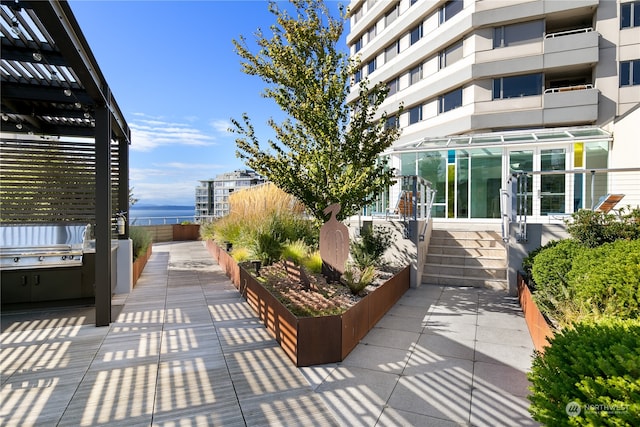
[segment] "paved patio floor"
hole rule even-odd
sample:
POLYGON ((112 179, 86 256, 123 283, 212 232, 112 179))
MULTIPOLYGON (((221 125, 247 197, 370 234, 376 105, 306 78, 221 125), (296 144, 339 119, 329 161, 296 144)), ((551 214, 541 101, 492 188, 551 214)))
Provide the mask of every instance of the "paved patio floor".
POLYGON ((493 291, 468 288, 428 286, 409 290, 342 363, 298 369, 294 367, 200 242, 176 242, 154 245, 153 254, 132 294, 113 298, 113 323, 108 327, 94 327, 93 306, 3 313, 0 340, 0 426, 85 426, 106 425, 147 426, 374 426, 535 425, 528 414, 526 372, 529 368, 533 346, 516 299, 493 291))

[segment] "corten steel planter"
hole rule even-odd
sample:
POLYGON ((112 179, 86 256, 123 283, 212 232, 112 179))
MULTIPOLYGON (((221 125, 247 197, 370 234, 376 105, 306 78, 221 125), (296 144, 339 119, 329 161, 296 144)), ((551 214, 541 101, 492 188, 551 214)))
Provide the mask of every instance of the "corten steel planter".
MULTIPOLYGON (((288 356, 298 367, 322 364, 342 361, 385 314, 409 288, 410 280, 410 270, 408 266, 361 300, 341 315, 310 317, 296 317, 275 297, 267 290, 246 270, 236 265, 238 270, 239 284, 238 289, 288 356)), ((221 266, 226 265, 232 267, 225 258, 234 259, 212 242, 207 240, 207 247, 214 258, 218 254, 218 261, 221 266)), ((235 273, 227 273, 230 277, 235 273)))
POLYGON ((200 236, 199 232, 200 226, 199 224, 173 224, 172 228, 173 236, 173 241, 190 241, 199 240, 200 236))
POLYGON ((550 346, 548 340, 554 336, 552 330, 547 321, 538 308, 533 299, 530 291, 522 275, 518 273, 517 277, 518 285, 518 295, 520 304, 524 314, 525 318, 535 349, 543 353, 546 346, 550 346))
POLYGON ((229 253, 210 240, 206 240, 206 248, 214 259, 216 259, 221 268, 222 268, 235 286, 235 287, 239 289, 240 281, 240 277, 239 273, 240 269, 238 265, 229 253))
POLYGON ((133 286, 135 286, 145 267, 147 262, 150 257, 152 253, 152 246, 150 243, 145 254, 137 257, 133 263, 132 268, 133 272, 132 273, 133 277, 132 278, 133 286))

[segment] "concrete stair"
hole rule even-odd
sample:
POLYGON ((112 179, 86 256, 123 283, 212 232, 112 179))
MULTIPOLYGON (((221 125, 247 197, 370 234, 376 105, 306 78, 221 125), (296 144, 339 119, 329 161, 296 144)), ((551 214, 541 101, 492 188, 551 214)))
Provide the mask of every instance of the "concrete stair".
POLYGON ((507 262, 506 249, 499 233, 493 230, 459 230, 433 229, 430 239, 422 277, 422 284, 428 284, 454 286, 467 286, 488 288, 504 290, 508 289, 507 276, 507 262))

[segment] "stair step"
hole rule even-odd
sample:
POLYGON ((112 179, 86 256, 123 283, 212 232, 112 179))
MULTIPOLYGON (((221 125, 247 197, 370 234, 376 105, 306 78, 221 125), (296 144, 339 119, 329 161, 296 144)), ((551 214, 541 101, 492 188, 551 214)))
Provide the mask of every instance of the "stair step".
POLYGON ((457 229, 433 229, 431 235, 421 280, 422 284, 430 284, 452 286, 471 286, 504 290, 508 289, 506 250, 499 232, 489 229, 484 230, 480 229, 473 230, 461 228, 457 229))
POLYGON ((429 245, 427 253, 437 255, 455 255, 473 257, 491 257, 495 258, 502 257, 506 257, 505 249, 497 247, 493 248, 489 247, 482 247, 470 248, 451 246, 429 245))
POLYGON ((423 277, 426 275, 430 276, 439 275, 445 276, 467 278, 496 279, 507 279, 507 267, 497 268, 488 268, 480 266, 463 266, 447 265, 425 264, 423 272, 423 277))
POLYGON ((500 233, 493 231, 484 231, 462 230, 437 230, 433 229, 431 235, 432 238, 468 239, 479 239, 483 240, 485 239, 497 241, 502 242, 502 239, 500 233))
POLYGON ((497 241, 493 239, 473 239, 461 238, 457 239, 449 238, 435 237, 431 237, 430 241, 430 245, 439 246, 467 247, 470 248, 482 247, 495 248, 499 248, 504 249, 504 243, 501 241, 497 241))
POLYGON ((500 290, 508 290, 508 285, 507 280, 486 279, 470 278, 463 278, 455 276, 448 276, 444 275, 434 276, 426 276, 424 274, 421 283, 424 285, 437 285, 456 286, 463 287, 467 286, 493 289, 500 290))
POLYGON ((462 266, 494 268, 502 268, 506 267, 506 260, 504 256, 500 257, 478 257, 468 256, 467 254, 461 255, 453 255, 433 254, 427 253, 425 264, 436 265, 462 266))

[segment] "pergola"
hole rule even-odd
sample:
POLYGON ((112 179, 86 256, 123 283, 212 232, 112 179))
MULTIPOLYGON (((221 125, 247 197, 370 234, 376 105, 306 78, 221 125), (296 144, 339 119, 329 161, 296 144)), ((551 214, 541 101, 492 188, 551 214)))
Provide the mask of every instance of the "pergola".
MULTIPOLYGON (((111 240, 114 235, 112 223, 117 212, 127 212, 129 199, 128 150, 131 140, 129 127, 67 2, 55 0, 42 1, 2 0, 0 8, 1 38, 1 138, 0 153, 2 157, 0 203, 0 220, 6 224, 34 224, 50 221, 94 224, 96 246, 95 293, 96 326, 108 325, 111 321, 111 240)), ((128 238, 128 220, 124 232, 119 238, 128 238)))

